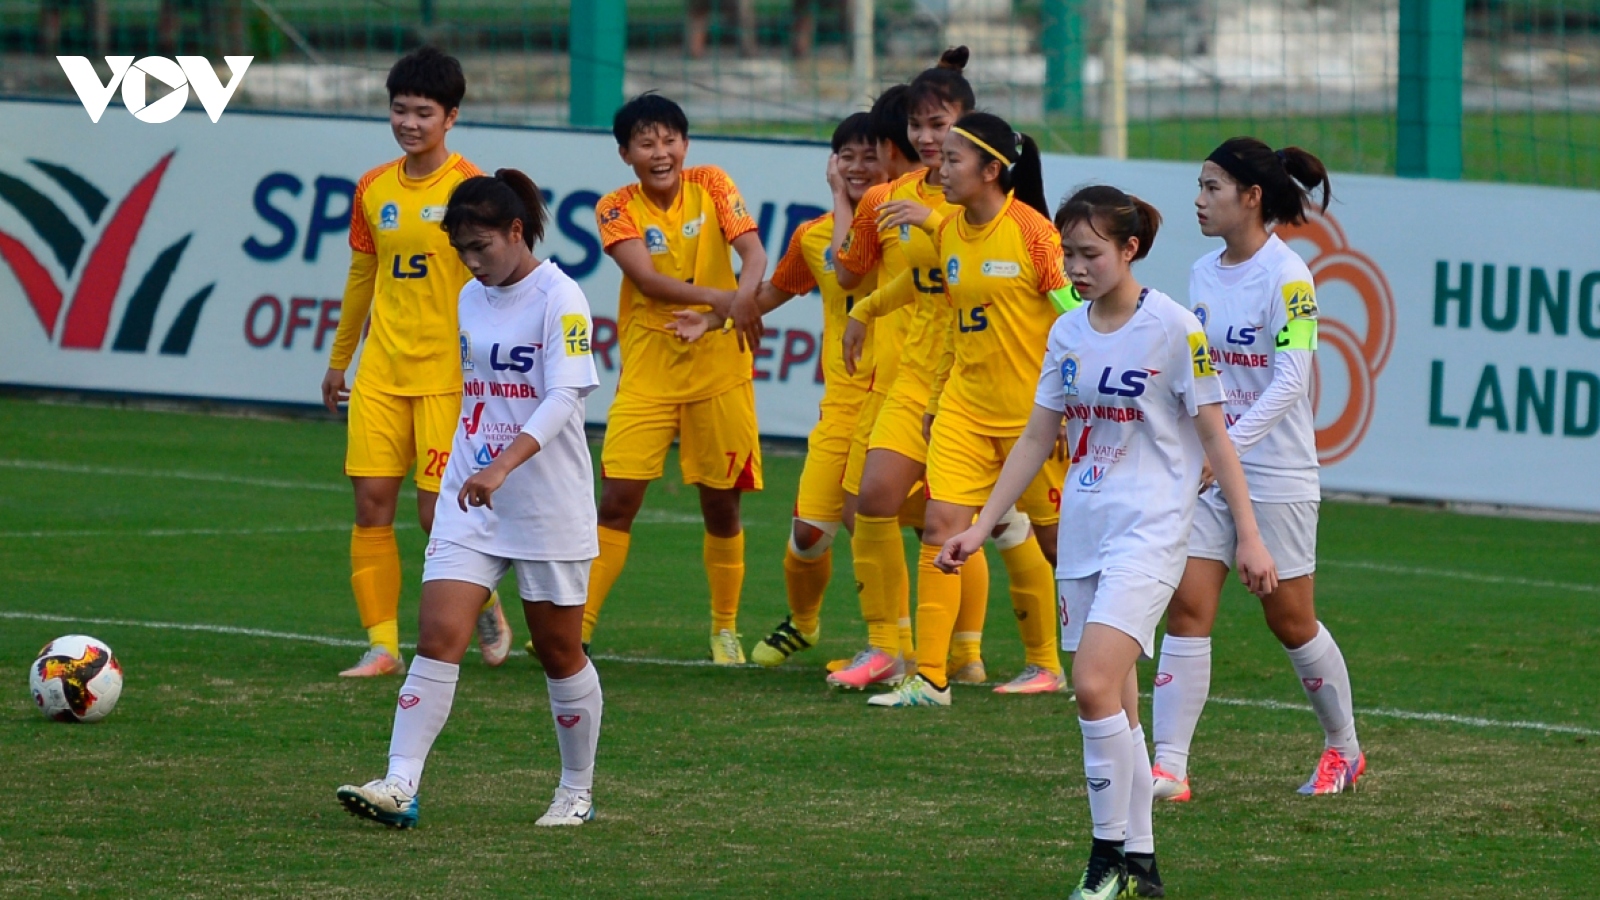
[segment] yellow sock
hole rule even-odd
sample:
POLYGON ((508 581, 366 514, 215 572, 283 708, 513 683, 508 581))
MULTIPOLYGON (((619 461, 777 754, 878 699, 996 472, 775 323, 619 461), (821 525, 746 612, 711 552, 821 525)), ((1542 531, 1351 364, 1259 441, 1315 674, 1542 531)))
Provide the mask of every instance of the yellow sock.
POLYGON ((784 566, 788 600, 793 626, 803 634, 810 634, 817 631, 820 626, 819 614, 832 569, 832 551, 830 547, 814 559, 802 559, 790 547, 785 553, 784 566))
POLYGON ((744 536, 742 532, 730 538, 721 538, 705 534, 703 546, 703 559, 710 588, 711 602, 712 634, 725 629, 737 631, 736 623, 745 571, 744 554, 744 536))
POLYGON ((954 623, 961 601, 962 588, 960 575, 945 574, 933 565, 941 547, 923 544, 920 548, 918 569, 917 612, 917 671, 938 687, 947 685, 947 664, 954 623))
POLYGON ((582 627, 582 643, 590 643, 600 612, 612 587, 623 569, 627 558, 631 541, 631 533, 614 530, 601 526, 598 530, 600 554, 592 563, 582 627))
POLYGON ((367 629, 373 646, 381 646, 398 658, 398 608, 401 585, 401 561, 393 526, 369 527, 355 526, 352 531, 350 550, 352 575, 351 582, 362 625, 367 629))
POLYGON ((950 665, 955 668, 981 660, 982 634, 986 617, 989 589, 990 573, 986 555, 981 547, 978 552, 969 558, 961 570, 962 589, 960 606, 955 618, 950 655, 950 665))
POLYGON ((1025 661, 1057 674, 1062 672, 1058 649, 1058 638, 1054 573, 1034 538, 1030 537, 1022 544, 1001 552, 1008 571, 1013 605, 1025 651, 1025 661))
POLYGON ((892 655, 900 651, 897 623, 901 595, 907 591, 908 575, 899 523, 895 517, 882 518, 858 515, 852 543, 855 570, 862 616, 867 625, 869 645, 892 655))

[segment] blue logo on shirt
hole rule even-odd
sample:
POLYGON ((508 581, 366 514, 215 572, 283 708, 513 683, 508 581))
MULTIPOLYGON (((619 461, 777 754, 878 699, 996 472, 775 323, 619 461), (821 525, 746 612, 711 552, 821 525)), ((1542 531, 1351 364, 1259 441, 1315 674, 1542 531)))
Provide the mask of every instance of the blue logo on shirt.
POLYGON ((392 201, 383 205, 380 210, 380 230, 388 231, 398 229, 399 225, 400 211, 398 204, 392 201))
POLYGON ((664 232, 655 226, 650 226, 645 229, 644 237, 648 252, 653 255, 659 255, 668 253, 668 247, 664 232))
POLYGON ((951 257, 947 262, 946 285, 953 285, 959 283, 960 262, 957 257, 951 257))
POLYGON ((1077 395, 1077 379, 1079 371, 1079 362, 1076 356, 1069 354, 1063 358, 1059 368, 1064 394, 1069 395, 1077 395))

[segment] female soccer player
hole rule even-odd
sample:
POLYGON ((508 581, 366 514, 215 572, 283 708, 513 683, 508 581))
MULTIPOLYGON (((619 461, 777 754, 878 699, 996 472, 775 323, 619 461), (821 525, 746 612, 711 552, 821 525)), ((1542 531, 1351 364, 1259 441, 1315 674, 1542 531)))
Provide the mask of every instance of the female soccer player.
POLYGON ((447 500, 439 506, 425 561, 418 650, 397 702, 386 778, 338 788, 337 798, 353 814, 401 829, 417 824, 417 789, 426 758, 450 711, 460 663, 484 600, 509 568, 515 570, 526 620, 546 676, 563 772, 552 803, 537 825, 580 825, 592 817, 593 767, 602 714, 602 692, 597 672, 581 648, 581 629, 590 563, 598 552, 591 462, 583 428, 584 397, 599 384, 589 347, 590 309, 581 289, 553 263, 536 259, 531 249, 542 236, 547 215, 536 186, 521 171, 501 169, 494 176, 469 178, 451 196, 442 221, 452 245, 475 279, 461 288, 459 314, 463 396, 460 421, 442 484, 447 500))
POLYGON ((1277 586, 1273 563, 1258 533, 1244 477, 1222 421, 1222 388, 1211 364, 1204 332, 1193 314, 1160 292, 1143 288, 1132 275, 1131 264, 1147 254, 1161 220, 1153 208, 1109 186, 1080 189, 1057 213, 1068 277, 1088 303, 1060 317, 1052 327, 1030 417, 976 522, 947 542, 935 564, 953 570, 978 546, 1003 513, 1029 488, 1054 447, 1065 414, 1073 464, 1063 492, 1063 514, 1072 526, 1059 532, 1058 558, 1063 648, 1074 652, 1072 679, 1078 703, 1093 832, 1092 852, 1072 900, 1103 900, 1123 894, 1132 867, 1136 896, 1162 896, 1150 823, 1149 758, 1138 735, 1136 660, 1152 652, 1155 627, 1183 571, 1187 535, 1204 462, 1209 458, 1235 514, 1240 575, 1252 591, 1265 596, 1277 586))
MULTIPOLYGON (((941 572, 932 563, 942 544, 971 523, 974 511, 986 499, 1009 449, 1028 420, 1037 367, 1050 327, 1061 310, 1077 302, 1063 275, 1059 237, 1047 216, 1039 154, 1031 138, 1017 135, 1003 119, 986 113, 968 113, 944 137, 940 172, 946 200, 961 210, 942 221, 934 238, 944 290, 941 302, 949 312, 940 323, 947 327, 925 412, 935 414, 927 452, 928 501, 917 585, 917 674, 869 703, 882 706, 950 705, 947 659, 962 591, 960 576, 941 572)), ((1050 634, 1054 596, 1049 564, 1036 541, 1028 539, 1003 550, 1016 595, 1045 598, 1029 606, 1018 603, 1025 636, 1030 628, 1050 634)), ((1053 510, 1049 491, 1062 483, 1059 461, 1033 481, 1023 506, 1053 510)), ((1061 683, 1059 660, 1030 660, 1038 672, 1047 673, 1052 691, 1061 683)), ((1045 644, 1054 658, 1054 639, 1029 644, 1045 644)))
MULTIPOLYGON (((1340 649, 1316 615, 1313 592, 1320 486, 1310 385, 1317 338, 1317 307, 1313 279, 1304 261, 1269 229, 1304 222, 1310 191, 1321 188, 1321 210, 1328 206, 1330 185, 1326 169, 1315 156, 1295 146, 1277 151, 1251 137, 1224 141, 1203 164, 1195 203, 1202 234, 1223 239, 1224 246, 1196 261, 1191 271, 1189 303, 1205 328, 1225 393, 1229 436, 1241 460, 1266 544, 1281 567, 1279 588, 1261 599, 1267 623, 1286 651, 1325 733, 1325 750, 1300 794, 1335 794, 1354 786, 1366 768, 1354 724, 1349 673, 1340 649)), ((1190 538, 1187 568, 1170 605, 1153 704, 1156 796, 1177 801, 1190 799, 1187 766, 1191 741, 1209 691, 1212 629, 1223 584, 1235 554, 1236 536, 1228 499, 1212 488, 1202 492, 1190 538)))

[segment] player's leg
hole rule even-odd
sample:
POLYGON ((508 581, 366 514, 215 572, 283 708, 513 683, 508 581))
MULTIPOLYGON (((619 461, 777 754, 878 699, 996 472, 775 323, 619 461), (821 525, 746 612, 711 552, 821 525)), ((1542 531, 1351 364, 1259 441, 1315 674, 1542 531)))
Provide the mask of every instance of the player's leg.
MULTIPOLYGON (((938 500, 937 493, 927 504, 918 563, 916 617, 916 674, 902 681, 895 691, 869 699, 872 705, 892 707, 927 706, 949 706, 951 699, 947 667, 957 613, 961 604, 962 582, 960 574, 947 574, 932 564, 945 542, 961 532, 972 520, 977 511, 975 507, 938 500)), ((936 454, 930 461, 937 464, 936 454)))
POLYGON ((576 826, 593 818, 592 794, 595 758, 603 715, 603 694, 598 673, 582 647, 581 636, 590 562, 542 562, 520 561, 515 564, 525 617, 546 677, 551 713, 562 765, 561 778, 548 811, 534 823, 539 826, 576 826))
MULTIPOLYGON (((1009 575, 1012 604, 1025 654, 1025 667, 1014 680, 995 688, 998 693, 1025 694, 1054 693, 1066 690, 1066 678, 1060 661, 1055 624, 1057 617, 1054 567, 1045 554, 1039 528, 1050 528, 1049 538, 1053 539, 1055 525, 1059 522, 1058 491, 1064 465, 1053 459, 1047 462, 1025 491, 1018 504, 1027 517, 1021 525, 1014 525, 995 539, 1009 575), (1032 535, 1022 526, 1035 522, 1032 535)), ((1000 469, 995 466, 992 476, 986 475, 982 493, 986 496, 1000 469)), ((1014 441, 1001 442, 1001 465, 1014 441)))
POLYGON ((371 648, 355 666, 341 673, 347 677, 365 677, 404 673, 399 647, 398 610, 402 579, 401 562, 394 524, 402 480, 416 458, 416 441, 412 399, 366 389, 358 383, 351 393, 348 412, 345 472, 351 479, 355 502, 355 522, 351 538, 351 584, 363 627, 367 630, 371 648))
POLYGON ((1128 831, 1124 851, 1129 879, 1129 892, 1136 897, 1164 897, 1165 893, 1156 860, 1153 826, 1153 780, 1151 759, 1146 741, 1146 733, 1139 717, 1139 693, 1137 671, 1130 668, 1123 692, 1123 707, 1131 728, 1132 776, 1128 831))
POLYGON ((679 408, 618 393, 609 412, 601 457, 602 486, 598 512, 599 556, 592 562, 583 624, 582 643, 587 646, 591 641, 602 609, 627 560, 631 542, 631 527, 643 503, 649 482, 662 476, 665 459, 678 430, 679 408))
MULTIPOLYGON (((988 605, 990 569, 985 549, 981 548, 970 556, 961 569, 961 600, 954 619, 947 672, 952 683, 981 684, 987 680, 987 673, 982 657, 982 643, 988 605)), ((1006 526, 1003 524, 995 529, 997 533, 1004 532, 1006 526)))
POLYGON ((1223 588, 1234 557, 1236 538, 1232 517, 1217 490, 1205 490, 1198 498, 1190 533, 1187 566, 1167 610, 1167 629, 1161 645, 1153 696, 1152 727, 1155 749, 1154 777, 1156 798, 1182 802, 1191 798, 1188 764, 1193 736, 1209 695, 1212 649, 1211 634, 1223 588))
POLYGON ((697 486, 705 528, 703 558, 710 594, 711 619, 710 640, 712 659, 719 664, 732 665, 745 663, 745 654, 738 635, 737 620, 745 572, 745 542, 740 513, 741 493, 762 490, 762 466, 752 384, 746 384, 712 398, 684 405, 680 428, 680 459, 685 483, 697 486))
POLYGON ((1091 854, 1083 876, 1070 896, 1075 900, 1101 900, 1119 896, 1126 885, 1125 845, 1127 840, 1135 774, 1133 737, 1123 700, 1128 675, 1141 653, 1137 640, 1112 626, 1092 621, 1085 624, 1073 658, 1072 677, 1083 740, 1084 764, 1093 829, 1091 854))
POLYGON ((858 690, 890 680, 903 671, 899 626, 901 598, 909 594, 909 576, 899 514, 909 492, 923 477, 922 461, 888 448, 876 447, 865 453, 852 546, 854 570, 863 615, 868 627, 868 646, 845 669, 828 675, 829 684, 858 690))
POLYGON ((409 672, 399 694, 390 745, 387 777, 360 785, 344 785, 336 791, 339 801, 353 814, 399 829, 415 826, 418 814, 417 791, 426 758, 446 721, 453 702, 460 662, 473 633, 477 614, 491 588, 508 567, 506 562, 448 542, 434 542, 425 566, 423 591, 419 615, 419 644, 409 672))

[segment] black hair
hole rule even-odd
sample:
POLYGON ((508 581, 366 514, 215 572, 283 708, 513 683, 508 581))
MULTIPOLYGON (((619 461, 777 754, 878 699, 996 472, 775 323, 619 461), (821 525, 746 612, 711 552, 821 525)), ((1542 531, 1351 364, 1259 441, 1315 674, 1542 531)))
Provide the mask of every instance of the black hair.
POLYGON ((658 126, 663 127, 686 138, 689 133, 689 124, 684 110, 675 102, 651 90, 634 97, 623 104, 613 116, 613 133, 619 147, 626 148, 635 134, 658 126))
POLYGON ((523 242, 531 249, 543 238, 547 212, 542 195, 532 179, 518 169, 502 168, 492 176, 477 176, 464 180, 453 190, 440 227, 453 236, 463 227, 477 226, 507 231, 514 220, 522 222, 523 242))
POLYGON ((963 114, 972 110, 977 106, 974 91, 962 73, 971 56, 967 47, 959 46, 945 50, 935 67, 925 70, 913 79, 908 88, 906 100, 908 112, 915 112, 930 106, 954 104, 963 114))
POLYGON ((393 65, 387 77, 386 86, 391 103, 397 96, 420 96, 437 102, 447 111, 459 108, 466 91, 465 77, 459 60, 428 44, 404 56, 393 65))
POLYGON ((1264 224, 1277 223, 1296 226, 1305 220, 1307 203, 1313 190, 1321 188, 1320 211, 1325 212, 1331 199, 1331 182, 1326 167, 1316 156, 1301 148, 1292 146, 1274 151, 1270 146, 1255 138, 1242 136, 1229 139, 1219 146, 1207 159, 1222 168, 1242 188, 1260 186, 1262 190, 1261 210, 1264 224))
POLYGON ((870 114, 865 112, 857 112, 843 119, 833 132, 831 143, 833 153, 837 153, 845 146, 852 143, 876 144, 876 136, 872 128, 872 120, 870 114))
POLYGON ((1003 191, 1014 193, 1015 198, 1038 211, 1041 215, 1049 216, 1049 209, 1044 190, 1041 158, 1037 145, 1030 136, 1014 132, 1010 124, 998 116, 984 112, 973 112, 962 116, 954 127, 968 133, 989 146, 994 152, 971 141, 985 166, 992 161, 1000 163, 999 185, 1003 191), (996 159, 995 152, 1004 158, 996 159))
POLYGON ((901 84, 888 88, 876 98, 869 113, 873 135, 880 142, 891 142, 907 161, 917 160, 918 154, 908 135, 908 111, 907 96, 910 86, 901 84))
POLYGON ((1139 241, 1133 260, 1142 259, 1148 255, 1162 220, 1160 212, 1144 200, 1109 185, 1095 185, 1081 188, 1065 199, 1055 213, 1054 224, 1062 234, 1080 222, 1087 222, 1095 234, 1124 246, 1132 239, 1139 241))

